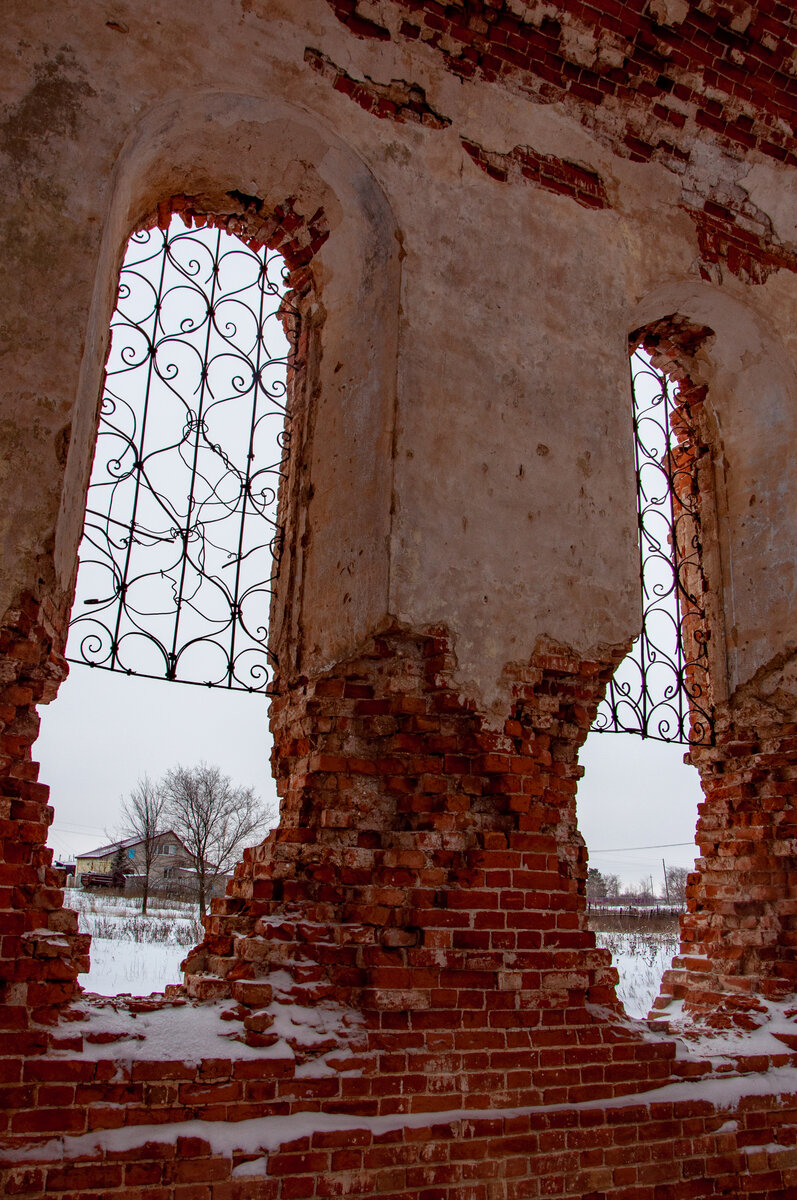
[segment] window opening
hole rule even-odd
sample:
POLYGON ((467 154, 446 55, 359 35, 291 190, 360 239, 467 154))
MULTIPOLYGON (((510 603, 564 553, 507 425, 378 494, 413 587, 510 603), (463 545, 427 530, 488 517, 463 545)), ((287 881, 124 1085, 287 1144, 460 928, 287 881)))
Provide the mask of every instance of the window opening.
POLYGON ((285 294, 285 267, 279 254, 253 250, 218 228, 187 229, 174 218, 168 231, 146 230, 131 237, 121 274, 84 530, 67 657, 73 662, 128 674, 251 691, 265 691, 270 678, 267 627, 270 596, 279 565, 281 534, 277 521, 278 485, 286 466, 289 443, 286 373, 296 342, 284 329, 290 306, 285 294))
POLYGON ((285 294, 286 272, 281 255, 254 250, 216 226, 189 230, 176 217, 168 231, 151 230, 131 237, 121 273, 90 485, 67 658, 100 670, 72 671, 54 703, 45 708, 37 751, 57 807, 49 841, 60 858, 80 864, 64 903, 78 911, 80 930, 92 933, 91 972, 79 978, 88 991, 144 995, 180 980, 179 962, 202 937, 193 872, 169 841, 160 846, 150 874, 148 914, 141 916, 141 886, 134 850, 126 843, 124 886, 81 886, 80 874, 109 864, 86 864, 87 848, 117 842, 125 836, 121 806, 144 770, 157 780, 178 763, 218 762, 239 784, 252 786, 264 808, 263 836, 276 815, 276 794, 268 763, 270 745, 264 706, 245 693, 265 694, 274 664, 266 644, 269 605, 279 563, 278 485, 286 470, 289 439, 287 380, 297 341, 295 310, 285 294), (160 679, 206 685, 186 690, 176 705, 163 698, 160 679))
POLYGON ((642 606, 642 630, 628 655, 617 668, 592 728, 597 732, 632 733, 662 741, 686 744, 713 744, 713 720, 708 698, 708 657, 703 600, 705 582, 702 568, 700 502, 694 460, 695 433, 685 407, 678 405, 666 374, 653 366, 648 355, 638 349, 631 357, 631 371, 642 606))
POLYGON ((587 885, 588 919, 598 945, 610 950, 619 975, 618 994, 630 1016, 645 1017, 658 993, 661 977, 677 950, 686 876, 694 868, 696 809, 702 795, 697 772, 683 761, 681 746, 713 743, 713 718, 710 703, 700 498, 697 475, 697 439, 687 405, 680 403, 668 376, 654 366, 644 349, 631 355, 631 381, 643 626, 632 648, 616 670, 580 757, 586 773, 578 789, 579 825, 591 851, 587 885), (615 733, 620 737, 598 739, 597 733, 615 733), (606 835, 611 827, 624 833, 606 835))

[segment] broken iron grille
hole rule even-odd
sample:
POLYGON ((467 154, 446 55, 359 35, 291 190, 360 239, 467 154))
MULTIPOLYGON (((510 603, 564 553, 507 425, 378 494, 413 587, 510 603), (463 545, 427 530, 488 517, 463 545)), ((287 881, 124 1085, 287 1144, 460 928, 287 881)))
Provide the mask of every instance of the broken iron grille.
POLYGON ((283 261, 277 253, 256 252, 220 229, 187 230, 175 220, 168 231, 151 230, 133 235, 122 268, 85 521, 68 651, 70 661, 129 674, 251 691, 265 691, 271 676, 267 634, 269 603, 279 564, 282 536, 277 520, 278 484, 285 471, 289 444, 286 372, 296 348, 295 325, 286 296, 283 261))
POLYGON ((592 728, 600 732, 634 733, 660 741, 694 744, 713 744, 713 720, 709 701, 707 635, 703 599, 705 587, 701 558, 700 502, 694 458, 694 438, 685 409, 676 405, 667 376, 653 367, 647 355, 638 350, 632 355, 631 368, 642 602, 642 632, 613 676, 592 728), (677 436, 673 429, 673 418, 677 410, 677 436))

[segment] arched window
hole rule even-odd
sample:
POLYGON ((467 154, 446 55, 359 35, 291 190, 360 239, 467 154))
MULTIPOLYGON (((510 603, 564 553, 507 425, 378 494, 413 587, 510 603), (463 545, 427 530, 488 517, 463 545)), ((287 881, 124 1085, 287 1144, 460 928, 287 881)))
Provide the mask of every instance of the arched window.
POLYGON ((174 217, 168 230, 152 229, 132 236, 122 269, 85 522, 67 657, 93 667, 170 680, 255 691, 265 689, 269 680, 267 633, 270 593, 279 563, 281 538, 277 514, 278 484, 285 467, 289 443, 286 372, 293 353, 295 328, 279 254, 254 250, 219 228, 187 229, 174 217))
MULTIPOLYGON (((640 634, 614 674, 581 757, 587 771, 579 790, 579 821, 589 846, 591 864, 587 884, 590 918, 599 945, 611 950, 620 978, 619 993, 631 1016, 645 1016, 658 992, 661 977, 678 949, 678 915, 683 906, 687 874, 694 867, 696 807, 701 795, 698 773, 683 763, 681 746, 713 745, 714 733, 709 643, 711 634, 702 547, 706 532, 701 485, 710 456, 699 415, 706 389, 694 386, 670 353, 661 353, 658 338, 642 332, 632 338, 630 423, 633 431, 641 592, 640 634), (628 830, 625 837, 607 839, 601 831, 607 824, 628 830), (609 739, 598 734, 637 735, 609 739)), ((665 340, 671 353, 678 338, 665 340)))
POLYGON ((637 346, 631 357, 631 382, 642 604, 641 633, 612 679, 593 728, 600 732, 636 733, 645 738, 688 744, 710 744, 714 738, 709 689, 706 614, 703 598, 707 590, 702 561, 701 501, 696 466, 701 450, 698 431, 687 398, 676 394, 666 373, 654 365, 649 354, 637 346))
MULTIPOLYGON (((60 767, 51 777, 70 776, 66 796, 54 788, 56 849, 74 853, 77 890, 65 902, 78 910, 81 929, 93 935, 89 991, 147 993, 179 979, 179 962, 202 935, 195 911, 222 889, 241 847, 231 845, 223 861, 223 840, 210 838, 208 857, 197 858, 198 840, 161 845, 166 809, 149 809, 152 827, 125 820, 123 800, 154 795, 151 782, 180 763, 217 762, 277 815, 270 775, 265 697, 207 696, 193 688, 178 701, 162 680, 238 692, 266 693, 275 661, 268 640, 269 607, 280 563, 279 485, 287 468, 290 439, 288 377, 296 358, 298 318, 282 255, 248 245, 215 222, 191 229, 175 216, 167 229, 148 229, 131 236, 120 275, 79 562, 67 657, 95 687, 82 688, 80 743, 97 745, 97 752, 76 758, 52 727, 70 722, 71 679, 44 719, 44 747, 52 734, 60 746, 60 767), (138 916, 142 895, 149 898, 149 916, 138 916), (96 720, 94 695, 102 693, 102 715, 96 720), (243 723, 240 703, 256 711, 243 723)), ((247 842, 263 837, 268 825, 260 825, 247 842)))

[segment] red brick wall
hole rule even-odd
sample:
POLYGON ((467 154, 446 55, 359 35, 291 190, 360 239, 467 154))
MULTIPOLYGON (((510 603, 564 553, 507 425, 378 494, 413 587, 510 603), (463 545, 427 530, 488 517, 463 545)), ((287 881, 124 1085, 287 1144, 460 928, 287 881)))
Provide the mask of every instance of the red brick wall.
MULTIPOLYGON (((701 277, 709 279, 717 262, 748 283, 760 284, 776 269, 797 270, 794 248, 777 240, 768 217, 738 191, 689 173, 697 144, 707 141, 734 161, 754 152, 771 162, 796 165, 797 145, 794 134, 795 94, 792 55, 797 33, 794 8, 778 0, 690 3, 666 19, 666 5, 640 0, 519 5, 508 0, 391 0, 380 8, 395 33, 370 17, 358 0, 326 0, 339 20, 357 37, 426 47, 455 77, 508 87, 539 103, 558 104, 619 155, 640 163, 656 161, 691 183, 681 205, 694 222, 701 277)), ((478 154, 465 145, 476 163, 498 179, 506 179, 506 164, 490 162, 524 154, 529 148, 516 147, 512 155, 495 154, 499 147, 478 147, 478 154)), ((371 80, 349 80, 351 95, 359 103, 370 92, 372 110, 385 117, 395 113, 379 108, 371 80)), ((560 164, 555 174, 567 178, 567 164, 560 164)), ((595 193, 589 192, 586 200, 595 206, 595 193)))
MULTIPOLYGON (((614 663, 581 662, 551 650, 510 671, 513 704, 502 728, 490 728, 450 684, 453 648, 443 629, 414 633, 392 627, 372 639, 357 657, 315 679, 298 679, 274 705, 273 720, 284 819, 279 830, 244 856, 226 898, 214 902, 205 940, 186 963, 188 995, 216 1000, 222 1043, 197 1040, 187 1062, 147 1051, 146 1000, 121 1005, 120 1032, 99 1028, 80 1004, 67 1009, 49 1044, 7 1038, 0 1048, 4 1130, 1 1181, 9 1195, 30 1197, 115 1196, 202 1200, 207 1197, 421 1196, 431 1200, 603 1196, 655 1200, 746 1194, 774 1199, 797 1185, 797 1072, 761 1082, 754 1073, 795 1063, 787 1044, 757 1056, 727 1047, 717 1091, 715 1063, 622 1016, 613 995, 614 972, 585 927, 585 851, 575 823, 576 758, 614 663), (298 1002, 309 1014, 335 1014, 331 1022, 286 1028, 279 1014, 298 1002)), ((181 1045, 192 1006, 174 991, 169 1016, 181 1045)))
POLYGON ((67 668, 58 651, 64 624, 63 614, 26 594, 8 615, 0 636, 3 681, 0 685, 0 1038, 18 1049, 40 1050, 46 1043, 42 1029, 56 1021, 59 1007, 76 995, 76 973, 87 968, 88 936, 78 934, 75 914, 63 910, 62 873, 52 869, 52 851, 44 846, 54 811, 48 805, 49 789, 37 781, 39 765, 31 761, 31 748, 40 728, 35 703, 52 698, 67 668))

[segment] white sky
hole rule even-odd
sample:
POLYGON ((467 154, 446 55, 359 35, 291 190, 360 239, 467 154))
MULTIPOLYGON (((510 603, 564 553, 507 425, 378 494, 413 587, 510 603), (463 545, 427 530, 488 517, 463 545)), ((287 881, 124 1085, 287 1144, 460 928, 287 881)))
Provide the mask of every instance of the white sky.
POLYGON ((267 698, 263 695, 139 678, 74 664, 54 703, 42 709, 41 733, 33 752, 41 765, 40 780, 50 785, 55 817, 48 844, 56 850, 56 857, 71 858, 115 837, 121 830, 121 802, 144 772, 155 780, 177 764, 191 766, 203 761, 220 767, 237 785, 250 786, 276 810, 276 792, 269 764, 270 738, 267 727, 267 698))
MULTIPOLYGON (((252 787, 275 810, 276 793, 269 765, 270 742, 266 696, 140 678, 75 664, 56 701, 42 710, 42 731, 33 753, 41 764, 40 780, 49 785, 56 814, 49 842, 58 857, 67 860, 121 834, 121 803, 142 774, 157 778, 178 764, 190 766, 202 761, 218 766, 238 784, 252 787)), ((696 771, 683 765, 684 746, 663 744, 630 735, 592 734, 580 758, 587 770, 577 796, 579 823, 590 850, 591 864, 604 872, 618 874, 626 885, 651 877, 657 891, 662 885, 662 856, 669 865, 693 866, 695 852, 694 833, 700 790, 696 771)), ((107 583, 88 583, 88 567, 78 583, 78 596, 109 594, 107 583)), ((124 378, 108 377, 115 388, 125 388, 124 378)), ((114 353, 118 356, 123 342, 115 336, 114 353)), ((133 257, 142 258, 142 248, 133 247, 133 257)), ((75 611, 87 613, 79 598, 75 611)), ((164 433, 160 445, 175 440, 164 433)))

